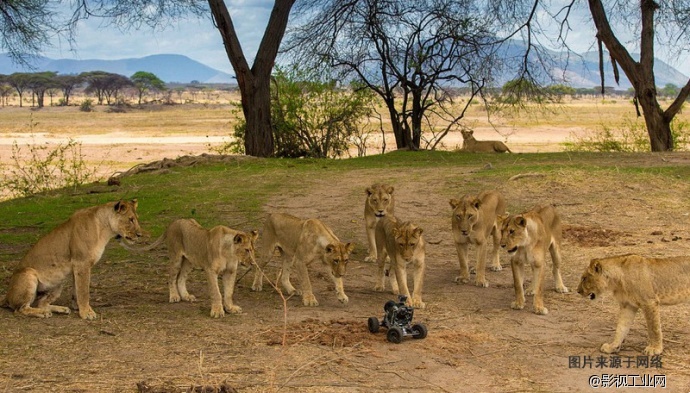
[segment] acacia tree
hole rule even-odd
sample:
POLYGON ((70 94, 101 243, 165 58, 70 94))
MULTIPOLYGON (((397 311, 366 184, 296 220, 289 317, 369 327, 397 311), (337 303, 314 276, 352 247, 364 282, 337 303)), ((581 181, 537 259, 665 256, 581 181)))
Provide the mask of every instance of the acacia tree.
POLYGON ((245 144, 245 154, 256 156, 272 156, 274 147, 271 128, 270 107, 270 77, 287 24, 290 11, 296 0, 275 0, 265 32, 251 68, 243 52, 229 12, 223 0, 210 0, 206 2, 198 0, 140 0, 136 1, 86 0, 72 2, 72 13, 67 20, 59 19, 62 14, 53 12, 54 2, 29 0, 16 0, 9 2, 0 0, 0 31, 4 33, 2 37, 2 46, 16 55, 18 59, 26 59, 24 53, 37 53, 49 43, 49 32, 66 31, 71 40, 79 20, 87 18, 100 17, 124 28, 140 28, 144 26, 159 28, 167 26, 174 22, 190 16, 209 17, 221 34, 226 52, 235 72, 240 90, 244 115, 247 125, 245 144), (28 31, 15 27, 28 26, 28 31), (13 12, 15 8, 20 9, 18 13, 13 12))
POLYGON ((462 119, 468 106, 489 80, 494 44, 488 21, 479 14, 471 2, 460 2, 453 0, 362 0, 354 2, 341 0, 307 0, 301 4, 298 12, 313 16, 291 32, 288 41, 288 49, 300 63, 325 63, 343 72, 343 77, 360 80, 383 99, 390 118, 398 149, 418 150, 421 146, 423 124, 429 123, 431 115, 443 117, 448 125, 429 145, 433 148, 462 119), (449 88, 469 86, 470 97, 460 109, 455 108, 449 88))
POLYGON ((40 109, 44 107, 44 99, 46 91, 55 87, 56 86, 55 77, 57 74, 54 72, 39 72, 30 74, 28 81, 28 86, 32 91, 33 95, 36 97, 37 105, 40 109))
POLYGON ((155 91, 161 91, 165 90, 165 83, 159 78, 154 74, 149 72, 143 71, 136 71, 130 78, 136 89, 138 93, 138 105, 141 105, 143 95, 148 91, 152 90, 155 91))
POLYGON ((23 96, 26 91, 31 88, 29 86, 32 74, 28 73, 13 73, 7 77, 6 81, 11 87, 15 89, 19 97, 19 106, 22 107, 23 105, 23 96))
POLYGON ((58 87, 63 93, 63 98, 62 105, 69 106, 69 100, 72 92, 77 86, 81 85, 85 81, 81 75, 58 75, 54 78, 58 87))

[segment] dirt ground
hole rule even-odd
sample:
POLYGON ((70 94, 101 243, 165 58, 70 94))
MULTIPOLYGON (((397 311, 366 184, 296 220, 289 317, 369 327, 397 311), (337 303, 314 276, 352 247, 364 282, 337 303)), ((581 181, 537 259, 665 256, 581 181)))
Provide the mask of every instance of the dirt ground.
MULTIPOLYGON (((106 257, 95 267, 90 296, 99 320, 84 322, 75 314, 42 320, 15 317, 8 310, 0 310, 0 392, 155 392, 200 391, 287 392, 591 392, 590 382, 607 378, 633 385, 658 375, 665 378, 667 392, 690 392, 690 305, 663 307, 661 315, 665 346, 661 368, 636 363, 646 344, 645 320, 638 315, 620 354, 621 368, 597 367, 600 344, 612 340, 618 308, 610 296, 594 303, 574 293, 582 271, 592 257, 632 252, 648 255, 681 255, 690 253, 690 188, 685 178, 663 191, 654 182, 626 183, 613 177, 592 178, 585 172, 564 178, 535 176, 518 179, 484 180, 476 174, 488 159, 481 158, 475 168, 463 168, 456 172, 410 168, 403 173, 385 174, 368 169, 339 180, 335 189, 331 178, 298 178, 304 185, 302 192, 284 192, 264 206, 266 212, 287 211, 302 217, 317 217, 332 227, 341 240, 358 243, 344 285, 350 301, 346 306, 336 300, 334 287, 321 267, 312 267, 311 279, 319 307, 303 307, 299 298, 288 298, 285 308, 279 295, 268 287, 262 292, 251 292, 251 273, 240 278, 234 298, 244 313, 211 320, 205 276, 196 270, 190 278, 189 290, 199 298, 197 303, 168 304, 165 251, 130 256, 124 261, 106 257), (531 296, 524 311, 509 309, 514 296, 511 271, 505 252, 501 252, 502 272, 487 272, 490 288, 453 283, 459 264, 450 233, 450 198, 492 187, 505 195, 511 213, 538 203, 555 203, 564 223, 563 276, 571 294, 554 293, 553 279, 547 273, 545 302, 550 314, 540 317, 530 312, 531 296), (428 338, 395 344, 387 342, 384 333, 372 334, 367 331, 367 317, 383 315, 383 304, 395 296, 373 291, 375 266, 364 262, 366 243, 362 213, 365 188, 376 180, 395 185, 397 215, 423 226, 427 245, 427 270, 424 291, 425 309, 415 311, 415 320, 428 326, 428 338), (575 360, 585 367, 572 367, 575 360)), ((653 165, 660 160, 690 165, 690 153, 637 156, 653 165)), ((268 277, 275 277, 278 264, 275 260, 267 269, 268 277)), ((622 387, 610 391, 651 391, 655 389, 622 387)), ((70 303, 65 293, 60 304, 70 303)))

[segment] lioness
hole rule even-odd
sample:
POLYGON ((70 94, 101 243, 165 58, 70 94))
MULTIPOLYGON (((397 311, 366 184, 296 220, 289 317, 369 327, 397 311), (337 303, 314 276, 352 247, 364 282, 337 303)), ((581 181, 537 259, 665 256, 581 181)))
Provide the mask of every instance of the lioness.
POLYGON ((503 142, 491 140, 481 141, 476 140, 473 135, 473 130, 463 129, 461 133, 463 137, 463 144, 462 151, 477 153, 503 153, 507 152, 512 153, 508 147, 503 142))
MULTIPOLYGON (((264 266, 268 264, 277 246, 283 257, 283 262, 280 277, 282 286, 288 294, 301 293, 304 306, 317 306, 318 302, 314 296, 308 273, 308 265, 317 260, 328 266, 328 273, 335 285, 338 300, 345 304, 349 300, 343 289, 343 277, 346 273, 349 257, 354 248, 354 243, 342 243, 328 227, 317 219, 311 219, 303 220, 288 214, 280 213, 269 214, 264 224, 260 249, 265 261, 264 266), (290 281, 290 275, 293 268, 297 270, 301 286, 300 293, 293 287, 290 281)), ((256 268, 252 289, 256 291, 262 291, 262 272, 256 268)))
POLYGON ((367 197, 365 201, 364 215, 365 221, 365 226, 368 242, 368 255, 364 260, 368 262, 373 262, 377 260, 377 251, 375 233, 375 227, 380 218, 394 214, 394 208, 395 202, 393 193, 394 187, 383 184, 375 184, 366 189, 367 197))
POLYGON ((380 220, 376 227, 376 235, 378 271, 378 281, 375 287, 375 291, 385 291, 385 266, 386 256, 390 255, 391 266, 389 274, 393 293, 405 295, 410 305, 416 308, 424 308, 425 304, 422 300, 422 294, 425 266, 425 242, 422 236, 423 229, 409 222, 402 222, 390 215, 380 220), (411 297, 407 282, 407 264, 411 264, 413 271, 413 277, 414 291, 411 297))
POLYGON ((247 233, 235 230, 225 226, 219 225, 209 229, 204 229, 195 219, 177 219, 171 223, 163 234, 152 244, 144 248, 126 248, 137 251, 145 251, 153 249, 165 242, 167 247, 170 261, 169 270, 169 303, 176 303, 182 300, 193 302, 197 299, 187 291, 186 282, 189 272, 195 267, 201 268, 205 271, 209 286, 209 293, 211 300, 211 306, 210 317, 219 318, 224 316, 225 312, 238 313, 242 311, 241 307, 233 303, 233 299, 238 263, 246 266, 255 262, 254 243, 258 236, 257 230, 247 233), (218 283, 218 275, 222 275, 224 293, 222 297, 218 283))
POLYGON ((543 291, 544 267, 547 249, 550 253, 553 265, 552 270, 557 293, 568 293, 568 288, 563 284, 560 272, 561 257, 560 252, 560 245, 562 234, 560 218, 553 206, 539 206, 528 212, 522 214, 509 216, 503 220, 501 240, 501 246, 506 249, 511 256, 511 265, 513 274, 516 299, 510 306, 514 309, 524 309, 525 295, 523 288, 524 270, 525 264, 530 264, 533 271, 533 277, 528 294, 533 293, 534 310, 536 314, 546 315, 548 311, 543 302, 543 291))
POLYGON ((11 277, 7 295, 0 301, 0 305, 11 308, 18 314, 36 317, 51 317, 52 312, 70 314, 70 308, 57 306, 50 304, 59 298, 65 280, 71 272, 74 277, 75 292, 80 318, 92 320, 98 317, 89 304, 89 290, 91 269, 101 257, 109 240, 117 236, 130 240, 137 238, 141 233, 137 215, 137 199, 130 201, 118 201, 78 210, 66 221, 41 238, 26 254, 11 277))
POLYGON ((475 285, 488 288, 488 282, 485 277, 485 270, 487 254, 487 243, 489 236, 493 236, 493 247, 491 255, 491 270, 496 271, 502 270, 498 253, 500 238, 500 229, 496 217, 505 214, 505 199, 496 191, 483 191, 477 196, 464 195, 461 200, 451 199, 450 204, 453 209, 452 222, 452 232, 459 259, 460 269, 460 275, 455 278, 456 282, 469 283, 468 252, 469 244, 477 245, 477 256, 475 285))
POLYGON ((630 254, 592 260, 584 272, 577 290, 579 294, 593 300, 607 292, 611 291, 620 304, 619 317, 613 342, 603 344, 600 349, 604 353, 618 353, 639 308, 642 310, 646 321, 649 345, 643 350, 646 355, 657 355, 663 352, 663 342, 659 309, 659 305, 673 305, 690 300, 690 257, 648 258, 637 255, 630 254))

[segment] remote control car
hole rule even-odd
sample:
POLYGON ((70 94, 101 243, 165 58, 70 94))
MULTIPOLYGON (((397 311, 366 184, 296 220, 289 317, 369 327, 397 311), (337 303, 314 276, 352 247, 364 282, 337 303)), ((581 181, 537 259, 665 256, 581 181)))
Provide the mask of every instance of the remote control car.
POLYGON ((375 316, 368 319, 368 328, 371 333, 378 333, 381 326, 387 328, 387 340, 393 343, 400 343, 404 337, 410 336, 415 339, 424 339, 427 335, 427 328, 422 323, 411 325, 414 311, 413 307, 405 305, 407 297, 401 294, 397 303, 391 299, 385 303, 384 308, 385 313, 383 318, 380 322, 375 316))

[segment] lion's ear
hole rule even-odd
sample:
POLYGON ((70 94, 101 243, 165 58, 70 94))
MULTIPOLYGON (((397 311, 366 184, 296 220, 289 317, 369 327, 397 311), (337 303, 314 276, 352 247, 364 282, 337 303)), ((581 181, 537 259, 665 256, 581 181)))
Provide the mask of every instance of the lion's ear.
POLYGON ((373 187, 368 187, 365 191, 365 192, 367 195, 368 196, 372 195, 374 192, 374 191, 373 187))
POLYGON ((134 210, 136 210, 138 206, 138 200, 135 198, 131 200, 132 205, 134 210))
POLYGON ((252 230, 251 232, 250 230, 250 235, 252 242, 256 241, 258 238, 259 234, 257 230, 252 230))
POLYGON ((244 240, 245 235, 241 234, 236 234, 233 239, 234 243, 237 244, 241 244, 244 240))
POLYGON ((328 244, 325 248, 326 253, 332 253, 334 252, 336 247, 332 244, 328 244))
POLYGON ((599 261, 595 261, 597 262, 594 262, 593 267, 594 272, 601 275, 602 269, 601 265, 599 261))
POLYGON ((473 202, 473 206, 477 209, 479 209, 482 203, 482 201, 480 199, 476 198, 475 199, 473 202))
POLYGON ((518 226, 525 227, 526 225, 526 220, 523 216, 520 216, 516 217, 515 221, 518 226))
POLYGON ((496 219, 497 226, 501 227, 504 222, 505 222, 508 217, 508 215, 498 215, 497 214, 496 219))
POLYGON ((413 235, 420 236, 422 235, 423 231, 424 230, 420 227, 416 227, 413 231, 413 235))
POLYGON ((458 206, 460 205, 461 201, 460 201, 456 199, 450 199, 449 203, 452 208, 454 209, 458 206))
POLYGON ((353 250, 354 252, 355 245, 356 244, 352 243, 349 242, 345 244, 345 249, 348 254, 352 253, 353 250))
POLYGON ((114 211, 118 212, 119 213, 123 213, 127 208, 126 204, 124 203, 121 200, 117 202, 116 203, 114 206, 114 211))
POLYGON ((392 186, 387 186, 386 191, 388 194, 392 194, 394 191, 394 187, 392 186))

